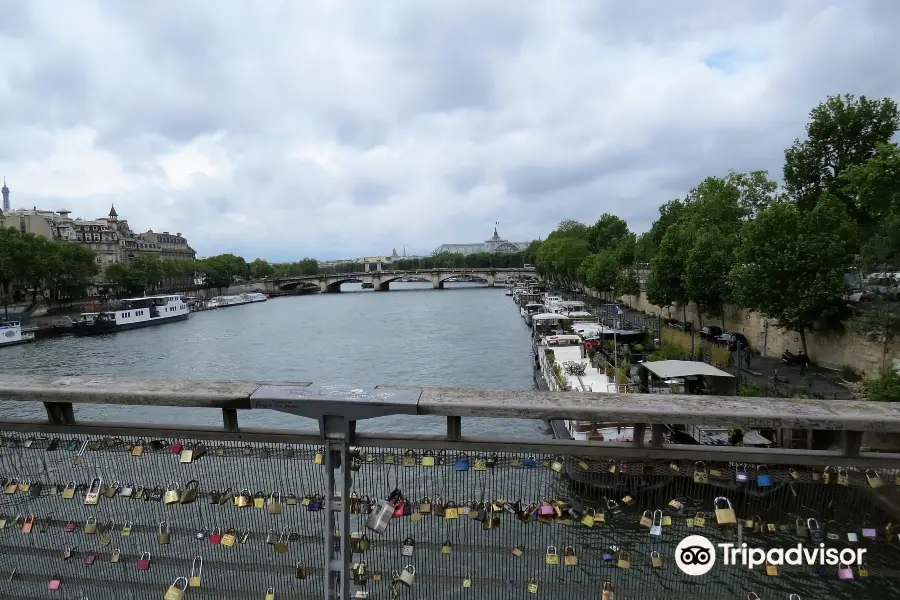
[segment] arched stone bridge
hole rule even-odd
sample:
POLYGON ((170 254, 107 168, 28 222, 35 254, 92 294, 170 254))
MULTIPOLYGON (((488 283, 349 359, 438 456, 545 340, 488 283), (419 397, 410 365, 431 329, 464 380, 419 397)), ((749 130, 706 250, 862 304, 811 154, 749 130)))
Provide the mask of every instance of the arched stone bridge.
POLYGON ((273 292, 295 288, 299 285, 311 286, 316 285, 321 292, 340 292, 341 284, 349 282, 373 283, 375 291, 389 291, 390 283, 406 277, 416 277, 430 281, 434 289, 443 289, 446 281, 454 277, 475 276, 486 280, 488 287, 492 287, 497 283, 504 283, 506 280, 535 274, 534 269, 506 268, 441 268, 435 269, 380 271, 278 278, 269 278, 264 281, 266 292, 273 292))

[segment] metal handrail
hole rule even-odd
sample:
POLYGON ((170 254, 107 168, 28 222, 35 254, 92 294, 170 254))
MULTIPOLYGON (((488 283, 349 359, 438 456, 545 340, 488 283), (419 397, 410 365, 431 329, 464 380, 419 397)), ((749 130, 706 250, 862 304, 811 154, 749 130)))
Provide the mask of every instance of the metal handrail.
MULTIPOLYGON (((404 408, 403 414, 447 417, 447 435, 383 435, 352 432, 352 442, 359 446, 393 445, 399 447, 463 450, 481 448, 496 451, 525 451, 591 456, 611 456, 659 459, 722 460, 792 464, 895 468, 900 462, 900 454, 860 451, 863 433, 900 433, 900 406, 893 403, 743 397, 597 393, 377 386, 377 391, 414 392, 419 400, 404 408), (711 423, 752 428, 832 430, 841 433, 841 449, 824 451, 675 444, 664 444, 663 433, 667 424, 704 425, 711 423), (633 443, 462 436, 461 417, 483 417, 552 420, 604 421, 635 424, 633 443), (651 445, 646 446, 644 440, 648 428, 653 432, 651 445)), ((44 403, 49 418, 45 421, 2 419, 0 427, 18 431, 67 432, 103 435, 181 436, 215 440, 275 441, 315 443, 324 439, 325 432, 247 428, 239 427, 238 411, 252 409, 251 397, 262 389, 281 391, 310 387, 310 383, 133 379, 104 377, 0 376, 0 400, 44 403), (74 404, 87 404, 214 408, 222 409, 224 428, 215 427, 75 421, 74 404)), ((368 416, 359 416, 360 403, 342 405, 306 398, 303 405, 345 414, 333 415, 352 423, 368 416)))

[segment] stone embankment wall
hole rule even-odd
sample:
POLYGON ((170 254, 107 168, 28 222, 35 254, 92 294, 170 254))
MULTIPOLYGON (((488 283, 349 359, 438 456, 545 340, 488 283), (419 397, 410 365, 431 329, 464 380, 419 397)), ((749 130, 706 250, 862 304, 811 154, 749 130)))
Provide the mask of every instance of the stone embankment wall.
MULTIPOLYGON (((866 374, 875 375, 881 372, 883 363, 882 348, 880 344, 870 342, 857 335, 848 332, 840 335, 815 332, 810 332, 806 335, 810 357, 813 362, 830 366, 848 366, 866 374)), ((778 357, 785 349, 796 353, 801 347, 800 336, 798 332, 781 330, 757 313, 727 305, 725 312, 724 327, 722 317, 703 315, 701 323, 719 326, 728 331, 744 334, 755 351, 770 357, 778 357)), ((649 302, 643 290, 639 296, 626 296, 621 299, 634 309, 682 320, 684 313, 681 306, 664 309, 649 302)), ((686 308, 687 319, 699 328, 702 318, 692 302, 686 308)), ((883 360, 889 369, 894 359, 900 360, 900 347, 894 345, 883 360)))

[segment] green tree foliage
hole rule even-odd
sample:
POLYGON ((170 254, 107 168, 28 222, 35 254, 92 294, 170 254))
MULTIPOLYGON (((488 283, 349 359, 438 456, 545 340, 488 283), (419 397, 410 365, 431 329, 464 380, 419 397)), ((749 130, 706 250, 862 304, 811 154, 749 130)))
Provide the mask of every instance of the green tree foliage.
POLYGON ((863 387, 865 398, 874 401, 884 401, 895 402, 900 401, 900 373, 892 369, 879 376, 865 380, 863 387))
MULTIPOLYGON (((262 278, 268 276, 291 277, 317 275, 320 271, 318 261, 312 258, 305 258, 296 262, 286 263, 282 263, 271 265, 271 275, 257 275, 253 273, 252 262, 251 265, 251 275, 255 278, 262 278)), ((265 273, 270 270, 260 266, 265 273)))
POLYGON ((828 193, 842 203, 847 213, 860 224, 869 218, 844 189, 843 176, 850 167, 863 164, 875 155, 880 144, 889 143, 900 125, 900 116, 897 105, 892 99, 869 100, 864 96, 831 96, 811 111, 805 140, 797 139, 785 152, 784 180, 787 193, 805 210, 812 210, 824 194, 828 193))
POLYGON ((729 273, 734 263, 735 245, 732 239, 723 234, 718 227, 712 226, 698 231, 685 258, 684 278, 683 282, 685 295, 698 305, 701 314, 718 315, 722 316, 724 328, 724 306, 732 300, 731 289, 728 278, 725 274, 729 273))
MULTIPOLYGON (((851 320, 853 330, 867 339, 880 345, 882 350, 882 363, 881 368, 882 372, 890 368, 887 358, 891 346, 900 340, 900 304, 893 299, 889 300, 883 297, 878 297, 874 301, 863 304, 851 320)), ((896 295, 896 285, 892 289, 896 295)))
POLYGON ((35 302, 40 297, 51 303, 61 303, 84 297, 92 278, 98 271, 94 253, 84 246, 51 240, 29 233, 25 233, 9 228, 0 228, 0 299, 6 311, 10 303, 28 301, 35 302))
POLYGON ((588 241, 591 253, 597 253, 606 249, 615 248, 623 239, 631 236, 628 225, 624 220, 617 216, 606 213, 605 212, 595 224, 587 228, 585 239, 588 241))
POLYGON ((783 201, 775 202, 744 226, 737 255, 737 262, 731 273, 736 299, 741 306, 755 311, 777 322, 780 327, 796 331, 800 334, 804 353, 807 349, 806 334, 818 323, 834 314, 847 290, 844 277, 852 265, 856 231, 840 201, 826 196, 821 197, 811 212, 804 212, 795 204, 783 201))
POLYGON ((590 254, 583 260, 579 270, 581 275, 579 279, 591 288, 604 294, 611 293, 616 286, 618 276, 621 270, 613 249, 606 249, 598 254, 590 254))

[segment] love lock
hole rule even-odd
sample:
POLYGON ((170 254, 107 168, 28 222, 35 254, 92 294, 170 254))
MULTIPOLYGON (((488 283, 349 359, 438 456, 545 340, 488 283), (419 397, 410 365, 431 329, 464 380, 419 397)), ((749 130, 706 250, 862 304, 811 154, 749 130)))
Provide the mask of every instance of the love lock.
POLYGON ((412 565, 408 565, 401 571, 399 579, 401 582, 407 586, 412 586, 415 580, 415 569, 412 565))

